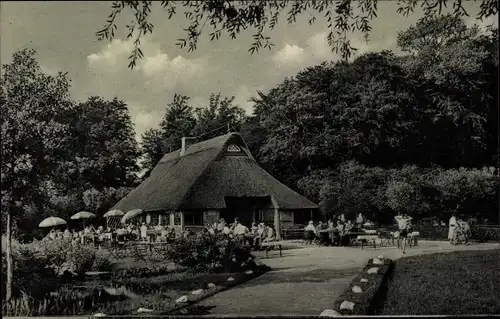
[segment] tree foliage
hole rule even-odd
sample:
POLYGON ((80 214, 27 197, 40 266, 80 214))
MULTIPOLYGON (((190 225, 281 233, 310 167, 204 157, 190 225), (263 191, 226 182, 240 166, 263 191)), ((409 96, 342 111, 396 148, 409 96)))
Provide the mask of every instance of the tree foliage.
MULTIPOLYGON (((177 39, 177 45, 182 48, 187 47, 189 51, 195 50, 200 37, 209 33, 210 40, 217 40, 226 32, 231 39, 236 39, 243 30, 252 29, 256 32, 252 36, 253 42, 248 51, 253 54, 261 49, 270 49, 274 46, 268 33, 274 29, 284 16, 288 24, 295 23, 300 16, 308 15, 309 24, 314 23, 318 17, 324 17, 326 28, 328 32, 327 41, 334 51, 341 53, 346 60, 356 48, 352 46, 349 37, 349 33, 360 32, 367 41, 371 30, 371 22, 377 18, 378 0, 365 0, 355 1, 351 0, 333 1, 329 0, 283 1, 266 1, 260 0, 244 1, 210 0, 208 1, 163 1, 159 3, 162 8, 155 8, 152 1, 114 1, 111 6, 111 11, 103 28, 96 33, 98 40, 113 39, 118 28, 116 21, 117 17, 124 11, 130 11, 134 17, 132 23, 126 25, 127 38, 133 38, 134 48, 129 58, 129 67, 133 68, 137 60, 143 57, 143 53, 141 49, 141 36, 153 32, 155 27, 150 20, 150 16, 153 10, 165 10, 165 19, 171 19, 174 15, 183 14, 189 26, 183 29, 186 33, 186 38, 177 39)), ((418 5, 424 14, 420 21, 426 21, 442 15, 443 11, 448 5, 448 0, 423 1, 407 0, 397 1, 396 14, 407 16, 413 14, 418 5)), ((498 13, 498 0, 481 0, 480 10, 476 18, 481 20, 494 15, 498 13)), ((470 16, 460 0, 453 0, 452 5, 454 17, 470 16)))
MULTIPOLYGON (((2 154, 1 168, 2 212, 18 210, 32 202, 38 209, 43 209, 47 185, 50 181, 58 164, 65 156, 64 147, 68 129, 65 123, 65 117, 72 108, 72 102, 69 96, 69 81, 65 73, 60 73, 55 77, 44 74, 34 57, 35 52, 31 50, 25 50, 14 53, 12 63, 3 65, 3 74, 1 82, 2 94, 1 98, 2 154)), ((19 215, 13 214, 14 218, 19 215)))
POLYGON ((180 149, 182 137, 192 137, 200 141, 212 138, 228 131, 239 131, 245 119, 245 111, 238 106, 233 104, 234 97, 223 97, 219 94, 211 94, 207 106, 196 108, 192 107, 189 103, 189 97, 175 94, 172 101, 168 103, 164 117, 160 123, 158 128, 153 128, 146 131, 142 137, 142 150, 144 157, 143 167, 149 170, 151 170, 165 154, 180 149))
POLYGON ((69 87, 70 82, 65 73, 52 76, 44 73, 35 58, 35 50, 22 50, 14 54, 12 62, 4 65, 1 84, 2 166, 2 223, 8 211, 12 213, 17 226, 27 231, 33 230, 44 216, 55 215, 67 218, 81 209, 90 209, 83 200, 84 192, 91 188, 106 193, 115 188, 115 193, 124 196, 122 189, 133 186, 136 180, 138 150, 131 119, 126 105, 117 99, 110 101, 97 97, 90 97, 86 102, 76 103, 70 98, 69 87))

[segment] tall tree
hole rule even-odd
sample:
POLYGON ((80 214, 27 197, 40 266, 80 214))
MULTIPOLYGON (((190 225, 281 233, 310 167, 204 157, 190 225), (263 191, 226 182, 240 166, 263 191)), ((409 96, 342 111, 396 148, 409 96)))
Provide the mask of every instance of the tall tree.
POLYGON ((0 121, 2 129, 1 167, 2 219, 6 220, 8 272, 7 285, 7 300, 11 298, 12 272, 11 239, 11 229, 12 219, 20 216, 23 205, 31 203, 40 211, 44 208, 46 197, 44 191, 46 184, 53 176, 52 174, 65 153, 64 147, 69 129, 63 120, 71 110, 72 104, 69 95, 69 81, 65 73, 59 73, 56 77, 44 74, 35 58, 35 50, 24 50, 14 53, 12 62, 3 66, 3 75, 0 83, 1 89, 1 117, 0 121))
POLYGON ((200 136, 204 139, 209 139, 228 131, 239 131, 245 118, 245 113, 243 109, 238 106, 233 104, 234 97, 226 97, 222 98, 220 92, 219 94, 211 93, 208 106, 195 109, 196 123, 193 133, 196 136, 200 136))
POLYGON ((412 54, 403 60, 403 65, 415 80, 415 86, 420 89, 421 106, 432 106, 426 110, 426 120, 421 121, 420 131, 432 132, 432 137, 427 135, 425 140, 420 140, 415 144, 420 145, 419 152, 425 151, 430 156, 427 161, 450 167, 457 166, 473 166, 482 165, 485 161, 491 163, 491 141, 488 124, 492 108, 497 109, 498 91, 492 89, 491 84, 498 80, 491 75, 498 73, 498 63, 492 63, 494 51, 493 37, 484 36, 476 26, 468 28, 462 20, 450 15, 423 21, 398 34, 398 43, 403 50, 412 54))
MULTIPOLYGON (((186 38, 178 40, 178 44, 181 48, 188 47, 190 51, 195 50, 200 37, 207 32, 205 28, 210 28, 209 35, 211 40, 218 40, 226 31, 232 39, 236 39, 240 32, 249 28, 255 30, 253 37, 254 41, 249 49, 252 54, 263 48, 273 48, 271 37, 266 34, 266 29, 272 30, 279 22, 280 15, 285 15, 288 24, 295 23, 300 15, 309 15, 309 24, 314 23, 318 15, 325 17, 326 27, 328 31, 327 40, 332 49, 341 53, 346 59, 356 48, 351 45, 348 34, 359 30, 368 40, 371 29, 371 21, 377 18, 377 0, 348 0, 336 1, 326 0, 288 1, 266 1, 262 0, 248 1, 211 0, 208 1, 161 1, 161 6, 165 11, 165 16, 168 20, 181 11, 188 23, 188 27, 184 29, 187 34, 186 38)), ((150 15, 153 9, 153 1, 114 1, 104 28, 96 33, 99 40, 108 39, 113 39, 117 29, 116 20, 122 11, 131 10, 134 18, 133 22, 127 25, 128 38, 134 38, 134 48, 131 54, 129 67, 134 67, 137 59, 142 58, 143 54, 140 48, 141 44, 141 36, 153 32, 154 26, 150 21, 150 15)), ((426 1, 405 0, 398 1, 395 14, 410 16, 419 4, 424 13, 423 19, 439 16, 447 6, 447 0, 426 1)), ((482 19, 498 14, 498 0, 482 0, 477 19, 482 19)), ((463 6, 461 0, 453 0, 453 15, 458 16, 469 16, 468 12, 463 6)))
POLYGON ((69 134, 67 149, 68 157, 64 167, 66 171, 63 181, 66 189, 79 189, 80 192, 88 188, 104 189, 106 187, 128 187, 132 185, 136 178, 135 174, 138 170, 137 159, 139 152, 132 121, 126 104, 116 98, 110 101, 95 96, 89 98, 86 102, 80 103, 75 107, 70 117, 69 134))
POLYGON ((181 138, 185 136, 191 136, 196 123, 193 107, 189 103, 189 97, 177 94, 175 94, 172 101, 167 104, 167 109, 163 119, 160 123, 158 129, 151 129, 145 132, 142 137, 142 150, 144 157, 143 168, 151 170, 165 154, 181 148, 181 138))

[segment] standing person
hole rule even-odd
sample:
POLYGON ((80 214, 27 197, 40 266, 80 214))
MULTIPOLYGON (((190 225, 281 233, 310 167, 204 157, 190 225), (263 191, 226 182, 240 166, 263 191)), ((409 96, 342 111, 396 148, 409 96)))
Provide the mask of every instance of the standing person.
POLYGON ((398 225, 399 231, 399 238, 402 240, 401 245, 403 252, 404 255, 405 253, 408 231, 408 221, 409 221, 408 217, 403 216, 400 214, 394 217, 398 225))
POLYGON ((456 215, 457 214, 453 213, 449 221, 449 226, 448 239, 450 243, 453 243, 455 239, 456 229, 455 229, 457 225, 456 215))
POLYGON ((306 244, 308 243, 312 244, 315 239, 317 236, 317 231, 314 225, 314 222, 311 220, 305 228, 304 230, 306 234, 306 244))
POLYGON ((147 227, 145 223, 142 223, 142 226, 140 228, 140 236, 143 241, 146 241, 147 239, 147 227))

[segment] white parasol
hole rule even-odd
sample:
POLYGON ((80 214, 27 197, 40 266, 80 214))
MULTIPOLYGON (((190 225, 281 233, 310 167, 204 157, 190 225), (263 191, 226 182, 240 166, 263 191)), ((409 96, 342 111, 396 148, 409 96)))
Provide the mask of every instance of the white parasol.
POLYGON ((72 220, 83 219, 87 219, 96 218, 96 215, 90 212, 84 211, 80 211, 82 212, 77 213, 72 216, 71 217, 72 220))
POLYGON ((143 210, 141 209, 133 209, 129 211, 122 217, 121 222, 122 223, 124 224, 125 223, 129 220, 143 213, 143 210))
POLYGON ((66 221, 61 218, 57 217, 49 217, 45 219, 39 224, 39 227, 43 228, 48 227, 52 227, 61 225, 65 225, 67 224, 66 221))
POLYGON ((125 213, 123 211, 119 210, 113 210, 109 211, 102 216, 106 218, 110 217, 121 216, 125 215, 125 213))

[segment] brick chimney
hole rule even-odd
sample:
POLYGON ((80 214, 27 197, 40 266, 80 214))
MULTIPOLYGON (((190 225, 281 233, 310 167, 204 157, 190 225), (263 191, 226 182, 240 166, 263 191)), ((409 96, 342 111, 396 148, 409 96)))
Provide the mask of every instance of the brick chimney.
POLYGON ((195 143, 195 138, 193 137, 182 137, 181 140, 181 145, 180 156, 182 156, 186 153, 185 152, 189 145, 191 145, 195 143))

